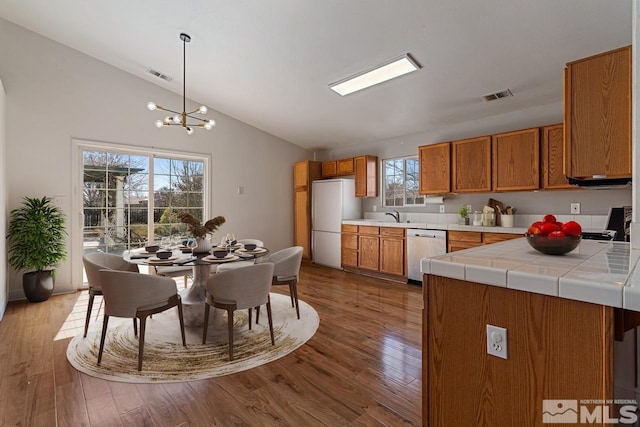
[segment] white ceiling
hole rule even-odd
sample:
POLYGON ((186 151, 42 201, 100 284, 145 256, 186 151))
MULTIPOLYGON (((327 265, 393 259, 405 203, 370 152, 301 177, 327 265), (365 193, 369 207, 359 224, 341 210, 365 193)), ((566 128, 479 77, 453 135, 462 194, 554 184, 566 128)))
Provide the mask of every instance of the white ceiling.
MULTIPOLYGON (((174 1, 160 0, 1 0, 0 16, 6 19, 182 95, 182 44, 178 34, 185 31, 193 37, 187 48, 187 97, 307 149, 328 149, 430 130, 517 110, 560 102, 562 98, 562 69, 566 62, 632 43, 632 0, 623 0, 256 0, 252 1, 206 0, 174 1), (408 51, 423 67, 420 71, 342 98, 328 88, 328 84, 401 55, 408 51), (515 97, 487 103, 482 102, 481 95, 510 88, 515 97), (150 67, 175 78, 170 84, 145 72, 150 67)), ((142 109, 148 100, 140 99, 142 109)))

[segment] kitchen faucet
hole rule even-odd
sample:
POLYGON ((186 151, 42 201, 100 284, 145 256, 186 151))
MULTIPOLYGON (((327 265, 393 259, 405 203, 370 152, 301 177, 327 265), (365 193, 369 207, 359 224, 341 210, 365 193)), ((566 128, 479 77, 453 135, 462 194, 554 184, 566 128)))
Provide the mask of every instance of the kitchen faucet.
POLYGON ((400 215, 398 211, 393 211, 396 213, 390 212, 385 212, 385 215, 389 215, 393 217, 395 219, 396 223, 399 223, 400 221, 400 215))

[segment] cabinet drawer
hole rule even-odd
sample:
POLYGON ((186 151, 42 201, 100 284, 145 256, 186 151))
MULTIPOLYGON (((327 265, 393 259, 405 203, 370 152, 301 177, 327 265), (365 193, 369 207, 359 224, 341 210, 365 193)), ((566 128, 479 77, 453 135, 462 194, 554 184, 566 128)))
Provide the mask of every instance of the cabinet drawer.
POLYGON ((354 174, 354 162, 353 158, 349 158, 347 159, 343 159, 337 160, 337 174, 340 175, 350 175, 354 174))
POLYGON ((448 237, 450 242, 459 242, 482 243, 482 232, 453 231, 449 231, 448 237))
POLYGON ((378 236, 379 234, 379 227, 369 226, 358 226, 358 233, 360 234, 369 235, 373 235, 378 236))
POLYGON ((347 266, 356 267, 358 266, 358 254, 357 250, 343 248, 342 251, 341 262, 343 266, 347 266))
POLYGON ((358 236, 355 234, 344 233, 341 237, 343 238, 341 240, 342 244, 342 248, 353 249, 357 250, 358 248, 358 236))
POLYGON ((522 237, 524 236, 520 234, 506 233, 483 233, 483 242, 486 244, 496 243, 522 237))
POLYGON ((358 227, 357 225, 343 224, 341 226, 341 231, 347 233, 357 233, 358 231, 358 227))
POLYGON ((403 238, 405 235, 405 229, 403 228, 389 227, 380 227, 380 235, 383 236, 387 236, 398 237, 403 238))
POLYGON ((482 243, 472 242, 450 242, 448 246, 448 252, 453 252, 466 249, 482 246, 482 243))

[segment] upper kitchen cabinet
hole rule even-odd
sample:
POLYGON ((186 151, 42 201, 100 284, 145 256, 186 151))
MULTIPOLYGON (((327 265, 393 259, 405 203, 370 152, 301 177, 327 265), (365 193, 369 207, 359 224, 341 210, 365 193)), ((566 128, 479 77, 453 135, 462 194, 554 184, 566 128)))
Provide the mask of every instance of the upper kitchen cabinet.
POLYGON ((603 177, 612 178, 630 178, 632 173, 631 150, 631 46, 629 46, 569 63, 565 69, 564 130, 565 174, 570 177, 586 179, 603 177))
POLYGON ((337 173, 339 176, 348 175, 352 175, 355 173, 354 164, 354 159, 352 158, 349 158, 345 159, 340 159, 336 161, 337 165, 337 173))
POLYGON ((491 136, 485 136, 483 137, 473 138, 451 142, 452 170, 452 192, 457 193, 492 192, 491 179, 491 136))
POLYGON ((419 147, 419 157, 420 173, 419 194, 438 194, 449 193, 451 190, 451 150, 449 142, 419 147))
POLYGON ((355 164, 355 197, 377 197, 377 189, 378 185, 377 174, 377 169, 378 161, 377 157, 368 155, 356 157, 353 160, 355 164))
POLYGON ((563 171, 564 164, 563 159, 564 133, 564 124, 560 124, 548 126, 541 128, 542 138, 541 148, 542 166, 541 187, 544 189, 575 189, 576 187, 570 185, 563 171))
POLYGON ((335 160, 333 161, 328 161, 322 162, 321 170, 321 174, 322 178, 328 178, 337 176, 337 161, 335 160))
POLYGON ((492 136, 492 163, 493 187, 494 191, 508 191, 535 190, 539 188, 540 173, 539 168, 539 157, 540 149, 538 128, 532 128, 518 131, 498 134, 492 136))

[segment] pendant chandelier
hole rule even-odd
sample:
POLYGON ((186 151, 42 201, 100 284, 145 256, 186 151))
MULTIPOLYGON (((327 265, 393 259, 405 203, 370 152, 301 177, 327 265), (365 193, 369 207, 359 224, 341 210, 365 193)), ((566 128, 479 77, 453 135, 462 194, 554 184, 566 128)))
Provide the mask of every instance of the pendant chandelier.
POLYGON ((181 33, 180 38, 183 42, 183 110, 181 113, 161 106, 153 102, 147 103, 147 109, 151 111, 158 110, 169 112, 175 114, 172 116, 167 116, 162 120, 156 120, 155 125, 159 128, 166 126, 180 126, 186 130, 187 134, 192 134, 195 127, 203 128, 210 131, 215 125, 215 121, 211 119, 204 119, 193 115, 196 114, 207 114, 208 108, 203 105, 196 110, 189 112, 186 111, 186 44, 190 42, 191 38, 188 34, 181 33), (188 120, 196 121, 196 123, 188 123, 188 120))

